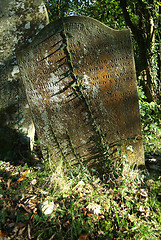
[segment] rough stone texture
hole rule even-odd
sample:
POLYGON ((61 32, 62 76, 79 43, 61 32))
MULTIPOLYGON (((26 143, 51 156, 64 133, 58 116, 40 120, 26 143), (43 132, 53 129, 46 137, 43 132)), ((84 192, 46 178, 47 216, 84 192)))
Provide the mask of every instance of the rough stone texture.
POLYGON ((76 163, 80 157, 89 164, 97 163, 101 166, 101 158, 108 155, 106 146, 108 145, 112 156, 115 157, 115 150, 120 146, 123 155, 127 152, 130 163, 135 163, 139 165, 144 164, 144 155, 141 137, 140 117, 139 113, 134 60, 129 30, 118 31, 114 30, 91 18, 85 17, 69 17, 50 24, 41 31, 34 41, 26 51, 21 53, 18 60, 24 83, 28 100, 33 116, 34 121, 43 151, 47 146, 50 155, 56 163, 61 159, 69 159, 71 163, 76 163))
POLYGON ((26 99, 25 91, 22 85, 19 73, 19 69, 17 64, 15 52, 26 47, 31 42, 33 37, 48 23, 48 18, 45 6, 44 5, 41 0, 0 0, 0 44, 1 48, 0 53, 0 158, 13 158, 13 154, 20 150, 20 144, 24 144, 24 148, 28 147, 29 139, 33 140, 34 136, 34 129, 28 103, 26 99))

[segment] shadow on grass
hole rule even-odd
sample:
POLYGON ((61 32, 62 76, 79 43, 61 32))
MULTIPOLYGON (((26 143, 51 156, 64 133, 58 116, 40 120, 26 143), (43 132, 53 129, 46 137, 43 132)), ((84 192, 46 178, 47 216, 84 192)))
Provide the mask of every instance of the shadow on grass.
POLYGON ((6 126, 2 128, 0 128, 0 161, 11 162, 9 163, 15 166, 22 165, 22 166, 26 164, 30 167, 30 166, 33 167, 36 163, 37 165, 37 161, 35 161, 35 157, 34 156, 31 152, 30 147, 30 138, 26 136, 26 135, 6 126))

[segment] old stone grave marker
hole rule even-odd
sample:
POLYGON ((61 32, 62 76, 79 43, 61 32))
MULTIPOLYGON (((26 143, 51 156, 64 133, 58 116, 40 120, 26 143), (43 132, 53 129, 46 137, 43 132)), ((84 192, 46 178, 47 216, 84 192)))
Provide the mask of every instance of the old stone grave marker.
POLYGON ((76 163, 80 159, 90 164, 95 164, 101 165, 102 156, 106 156, 107 152, 106 146, 108 145, 113 156, 115 151, 120 145, 122 157, 126 152, 130 163, 136 163, 138 166, 144 164, 144 157, 141 133, 135 70, 130 34, 129 30, 116 31, 97 21, 88 17, 70 17, 51 23, 41 31, 34 41, 26 51, 21 53, 18 60, 29 104, 32 112, 35 125, 44 154, 46 147, 53 161, 58 162, 62 158, 68 160, 72 163, 76 163))
POLYGON ((13 159, 13 157, 18 158, 17 154, 21 151, 19 146, 25 144, 22 147, 28 151, 30 139, 34 140, 34 129, 31 115, 24 88, 22 84, 16 59, 16 51, 25 48, 31 42, 33 37, 49 22, 47 12, 44 3, 40 0, 33 0, 35 1, 25 0, 14 1, 12 0, 0 0, 0 44, 1 48, 0 55, 0 159, 13 159))

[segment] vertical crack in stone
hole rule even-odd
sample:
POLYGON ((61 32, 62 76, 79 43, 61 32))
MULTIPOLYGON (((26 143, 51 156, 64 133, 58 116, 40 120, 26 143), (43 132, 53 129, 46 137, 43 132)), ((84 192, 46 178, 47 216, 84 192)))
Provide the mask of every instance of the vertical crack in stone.
MULTIPOLYGON (((80 100, 81 102, 84 106, 88 114, 88 118, 91 125, 92 125, 93 129, 96 134, 95 140, 97 144, 98 152, 100 153, 100 157, 105 151, 105 145, 102 134, 101 133, 93 115, 89 105, 88 102, 87 96, 84 96, 82 91, 81 90, 81 84, 79 80, 78 82, 78 75, 77 77, 74 71, 74 69, 75 67, 72 61, 72 55, 69 48, 68 39, 68 33, 66 32, 66 28, 65 24, 62 19, 63 29, 63 30, 60 34, 62 37, 64 46, 64 51, 67 57, 67 62, 69 66, 71 73, 71 78, 74 80, 71 82, 76 84, 73 87, 70 83, 70 85, 73 89, 75 94, 80 100)), ((70 37, 72 37, 71 35, 70 37)), ((107 143, 106 144, 107 146, 107 143)))

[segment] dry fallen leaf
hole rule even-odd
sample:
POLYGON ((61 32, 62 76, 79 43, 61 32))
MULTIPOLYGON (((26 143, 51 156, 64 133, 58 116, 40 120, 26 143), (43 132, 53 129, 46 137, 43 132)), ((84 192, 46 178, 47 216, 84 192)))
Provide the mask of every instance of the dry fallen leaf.
POLYGON ((87 240, 88 236, 89 235, 82 235, 77 239, 80 240, 87 240))
POLYGON ((38 213, 36 212, 32 214, 30 218, 31 221, 35 215, 38 213))
POLYGON ((140 212, 144 212, 145 210, 142 205, 141 207, 140 205, 139 210, 140 212))
POLYGON ((25 178, 24 177, 20 177, 17 181, 23 181, 25 178))
POLYGON ((123 232, 128 230, 124 227, 122 227, 121 230, 123 232))
POLYGON ((148 207, 144 207, 140 206, 139 208, 139 212, 140 212, 142 216, 149 217, 150 213, 150 208, 148 207))
POLYGON ((140 189, 140 192, 141 196, 147 197, 148 195, 147 190, 143 189, 140 189))
POLYGON ((83 208, 82 211, 83 209, 84 216, 88 216, 89 217, 93 215, 94 214, 90 212, 86 209, 88 208, 83 208))
POLYGON ((9 189, 12 179, 8 179, 7 184, 7 191, 9 189))
POLYGON ((31 239, 31 229, 29 224, 28 223, 27 230, 27 234, 29 239, 31 239))
POLYGON ((17 229, 18 228, 22 228, 26 226, 26 224, 22 222, 20 222, 16 224, 17 229))
POLYGON ((35 185, 37 182, 36 178, 35 180, 34 178, 31 182, 32 185, 35 185))
POLYGON ((6 237, 7 235, 7 233, 3 232, 0 231, 0 237, 6 237))
POLYGON ((105 218, 104 215, 99 215, 98 214, 97 219, 101 219, 105 218))
POLYGON ((136 189, 135 191, 134 189, 133 194, 136 195, 140 196, 140 191, 139 193, 136 189))
POLYGON ((137 222, 137 220, 135 216, 133 215, 128 214, 128 220, 130 220, 132 222, 137 222))
POLYGON ((26 229, 26 226, 23 227, 18 230, 18 236, 21 236, 21 238, 24 233, 26 229))
POLYGON ((90 211, 86 208, 81 209, 83 210, 83 212, 84 216, 89 217, 96 215, 98 220, 101 219, 105 218, 104 217, 104 215, 100 214, 97 215, 97 214, 90 211))
POLYGON ((38 202, 37 199, 31 199, 30 202, 33 203, 37 203, 38 202))
POLYGON ((82 208, 82 209, 85 217, 87 214, 87 209, 86 208, 82 208))
POLYGON ((148 195, 145 189, 142 189, 138 190, 134 190, 133 193, 135 195, 146 197, 148 196, 148 195))
POLYGON ((26 175, 30 173, 30 170, 29 169, 25 171, 17 181, 23 181, 24 180, 26 175))

